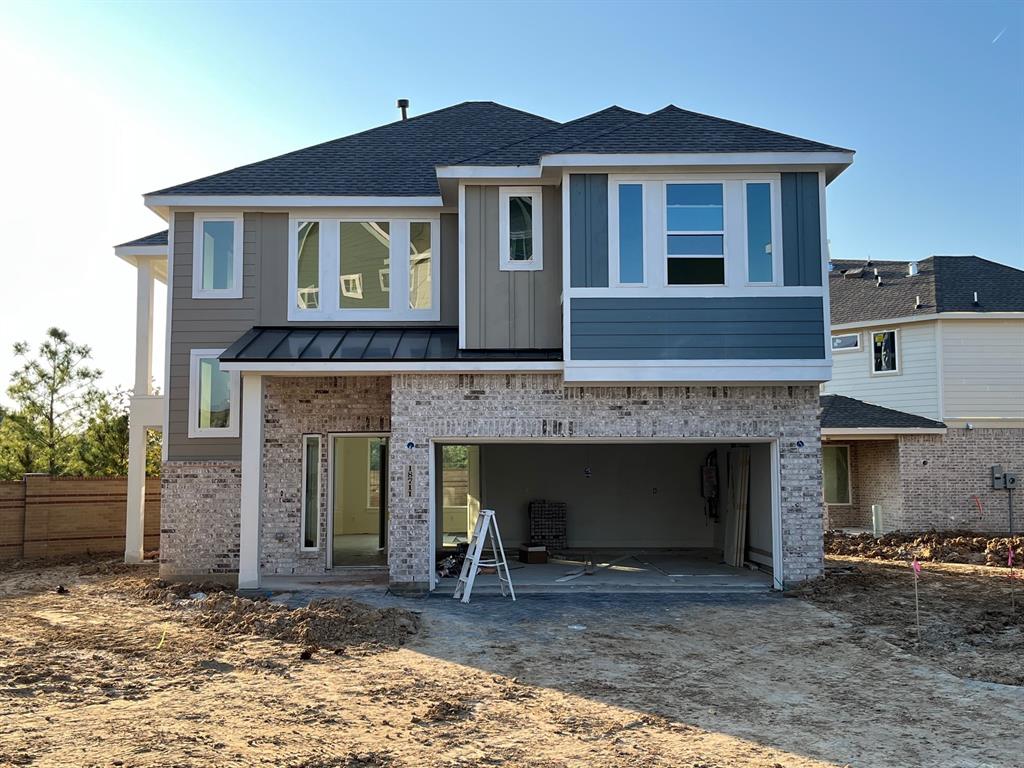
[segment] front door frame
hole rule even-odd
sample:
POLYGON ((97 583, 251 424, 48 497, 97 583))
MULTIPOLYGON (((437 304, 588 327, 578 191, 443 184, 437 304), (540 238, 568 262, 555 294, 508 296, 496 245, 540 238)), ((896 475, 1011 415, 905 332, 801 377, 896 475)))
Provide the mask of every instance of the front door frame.
MULTIPOLYGON (((390 447, 391 434, 387 432, 345 432, 333 431, 327 433, 328 446, 327 451, 327 506, 326 510, 327 520, 327 540, 325 550, 325 567, 329 571, 336 567, 333 561, 334 537, 334 496, 335 438, 383 438, 387 440, 386 446, 390 447)), ((381 507, 385 508, 385 497, 388 491, 387 475, 382 466, 381 499, 381 507)), ((336 566, 342 568, 376 568, 380 566, 343 566, 336 566)))
MULTIPOLYGON (((436 477, 435 469, 438 453, 438 446, 449 444, 479 445, 517 443, 526 444, 541 443, 550 444, 705 444, 769 444, 772 506, 771 512, 773 549, 772 553, 773 589, 783 590, 783 570, 781 496, 781 452, 779 439, 774 437, 656 438, 588 437, 563 438, 446 436, 429 439, 429 493, 428 516, 430 556, 432 561, 436 554, 437 483, 441 479, 436 477)), ((436 587, 436 569, 430 568, 429 588, 432 592, 436 587)))

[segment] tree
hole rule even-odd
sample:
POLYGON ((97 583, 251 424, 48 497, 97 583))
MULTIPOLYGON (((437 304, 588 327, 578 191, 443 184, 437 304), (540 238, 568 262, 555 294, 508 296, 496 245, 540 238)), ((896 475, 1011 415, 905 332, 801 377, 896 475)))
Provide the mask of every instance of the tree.
POLYGON ((37 471, 37 457, 32 445, 25 441, 20 432, 9 417, 9 413, 0 406, 0 481, 7 481, 20 480, 22 475, 37 471))
POLYGON ((52 475, 64 474, 74 470, 78 463, 78 436, 100 403, 102 396, 95 385, 102 372, 86 365, 91 355, 89 346, 72 343, 67 332, 57 328, 50 328, 33 358, 29 344, 21 342, 14 345, 14 354, 24 360, 23 366, 12 374, 8 394, 17 407, 5 418, 35 455, 34 462, 39 469, 52 475))
POLYGON ((79 439, 77 451, 84 475, 91 476, 122 476, 127 474, 129 454, 129 414, 127 394, 120 389, 101 395, 96 407, 79 439))

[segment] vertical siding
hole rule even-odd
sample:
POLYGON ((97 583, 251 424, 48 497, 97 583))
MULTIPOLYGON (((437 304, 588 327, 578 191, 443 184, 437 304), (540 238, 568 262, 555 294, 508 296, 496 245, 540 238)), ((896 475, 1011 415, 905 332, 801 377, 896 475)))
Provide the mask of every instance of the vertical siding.
MULTIPOLYGON (((257 290, 264 214, 248 213, 244 216, 243 239, 243 297, 239 299, 192 299, 193 236, 193 213, 176 212, 174 219, 174 230, 171 234, 174 243, 173 272, 170 279, 172 308, 170 335, 170 370, 168 398, 168 458, 172 460, 195 459, 217 459, 236 460, 240 458, 240 440, 236 438, 188 438, 188 399, 190 351, 196 348, 225 348, 257 322, 257 290)), ((240 421, 241 413, 234 416, 240 421)))
POLYGON ((559 347, 561 343, 561 206, 559 189, 544 186, 542 198, 543 222, 543 269, 535 271, 500 271, 499 266, 499 188, 495 186, 467 186, 465 192, 466 347, 472 349, 534 349, 559 347))
POLYGON ((883 324, 867 330, 861 330, 861 350, 833 352, 833 379, 822 386, 822 394, 839 394, 934 419, 940 418, 935 322, 921 322, 903 325, 883 324), (899 329, 898 350, 900 373, 895 375, 872 375, 871 370, 870 330, 899 329))
POLYGON ((993 418, 1024 419, 1024 320, 941 320, 941 343, 944 411, 945 418, 993 418))
POLYGON ((784 284, 788 286, 820 286, 822 282, 821 222, 818 173, 814 172, 781 173, 784 284))
MULTIPOLYGON (((387 325, 387 321, 329 321, 317 320, 289 322, 287 317, 288 303, 291 298, 288 294, 288 213, 266 213, 262 215, 262 224, 259 234, 260 273, 258 323, 262 325, 294 325, 313 324, 327 326, 387 325)), ((401 321, 400 325, 453 326, 458 325, 458 217, 454 214, 440 214, 440 260, 439 267, 441 312, 439 321, 401 321)))
POLYGON ((571 174, 569 178, 570 210, 570 283, 572 287, 605 287, 609 286, 608 265, 608 177, 604 174, 571 174))

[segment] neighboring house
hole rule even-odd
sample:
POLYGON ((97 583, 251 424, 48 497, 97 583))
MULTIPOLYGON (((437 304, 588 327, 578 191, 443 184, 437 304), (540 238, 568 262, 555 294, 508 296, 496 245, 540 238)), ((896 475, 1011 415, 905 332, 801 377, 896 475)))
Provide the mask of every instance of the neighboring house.
MULTIPOLYGON (((218 574, 251 588, 270 575, 316 575, 344 566, 385 566, 396 589, 425 590, 435 587, 435 558, 466 539, 479 508, 496 508, 507 548, 537 540, 560 541, 574 549, 693 548, 716 551, 735 567, 751 562, 771 570, 778 588, 822 573, 819 384, 830 377, 825 216, 825 187, 852 162, 852 151, 675 108, 644 114, 613 107, 564 124, 489 102, 468 102, 145 195, 146 205, 167 220, 168 374, 164 388, 161 574, 172 577, 218 574)), ((117 247, 141 265, 137 399, 147 406, 152 274, 145 240, 117 247)), ((131 533, 144 515, 140 497, 129 509, 131 533)), ((141 558, 141 543, 130 534, 127 557, 141 558)))
POLYGON ((881 508, 883 530, 963 529, 1007 531, 1007 492, 992 488, 992 465, 1024 474, 1024 271, 973 256, 935 256, 916 262, 832 262, 829 276, 832 326, 833 378, 822 386, 825 493, 829 528, 871 527, 873 504, 881 508))

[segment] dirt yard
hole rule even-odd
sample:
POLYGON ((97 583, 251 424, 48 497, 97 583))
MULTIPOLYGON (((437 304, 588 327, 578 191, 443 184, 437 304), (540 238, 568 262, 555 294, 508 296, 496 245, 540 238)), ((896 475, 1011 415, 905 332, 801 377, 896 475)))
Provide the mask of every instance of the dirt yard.
POLYGON ((203 600, 190 590, 153 584, 153 571, 99 563, 17 568, 0 572, 0 766, 284 766, 288 768, 448 768, 476 766, 681 766, 685 768, 855 766, 1007 766, 1024 764, 1021 619, 1009 615, 1006 573, 963 566, 926 566, 921 585, 923 643, 919 649, 912 629, 912 583, 905 567, 843 560, 843 571, 792 600, 770 595, 527 595, 514 605, 486 596, 465 607, 448 599, 400 600, 368 587, 351 591, 351 599, 330 599, 296 611, 274 602, 256 605, 205 585, 203 600))

